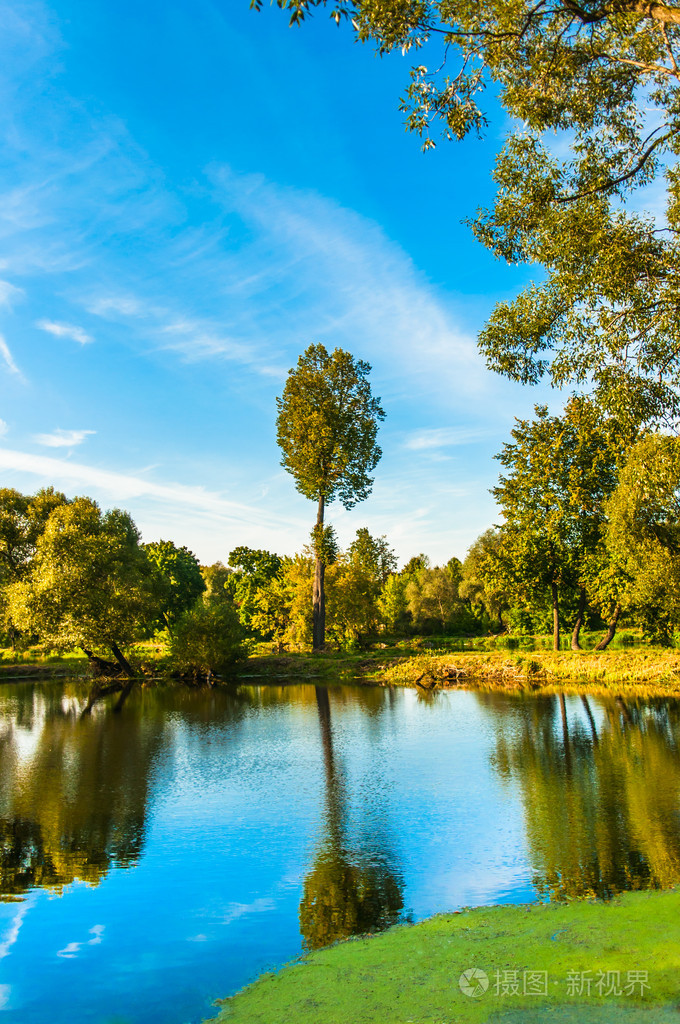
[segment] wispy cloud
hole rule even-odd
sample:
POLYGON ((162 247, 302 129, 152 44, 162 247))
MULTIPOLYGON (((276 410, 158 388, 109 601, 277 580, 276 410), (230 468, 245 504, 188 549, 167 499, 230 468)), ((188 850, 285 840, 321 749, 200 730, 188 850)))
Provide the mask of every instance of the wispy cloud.
POLYGON ((66 447, 74 447, 82 443, 87 437, 96 433, 94 430, 66 430, 58 428, 50 434, 39 434, 35 435, 34 440, 39 444, 46 446, 55 448, 66 447))
POLYGON ((258 361, 256 347, 208 330, 199 322, 182 320, 172 322, 161 328, 161 333, 172 339, 159 346, 182 353, 191 361, 222 356, 235 361, 252 365, 258 361))
POLYGON ((412 451, 425 451, 477 443, 494 435, 489 429, 479 428, 445 427, 418 430, 409 435, 403 443, 403 447, 412 451))
POLYGON ((263 376, 280 378, 302 347, 314 340, 347 348, 371 360, 382 380, 401 390, 405 378, 430 392, 456 384, 461 402, 484 386, 489 379, 472 333, 461 327, 457 312, 419 270, 400 245, 388 237, 378 224, 320 194, 279 186, 258 175, 239 175, 224 167, 211 167, 206 171, 215 207, 215 227, 179 229, 168 240, 163 222, 156 225, 159 241, 133 289, 109 290, 103 288, 80 299, 89 312, 110 321, 129 321, 132 331, 153 350, 174 352, 190 363, 204 360, 236 362, 263 376), (201 316, 192 311, 197 290, 201 297, 201 316), (234 226, 233 232, 224 232, 224 219, 234 226))
POLYGON ((5 436, 7 433, 9 428, 7 422, 0 419, 0 437, 5 436))
POLYGON ((0 960, 5 958, 10 955, 11 948, 17 941, 23 921, 29 910, 33 905, 36 900, 29 898, 20 904, 19 908, 14 916, 11 920, 10 925, 0 945, 0 960))
POLYGON ((276 903, 274 899, 269 897, 259 897, 249 904, 234 903, 230 904, 222 919, 222 924, 228 925, 244 917, 249 915, 268 912, 276 908, 276 903))
POLYGON ((13 374, 23 379, 23 376, 14 359, 4 336, 0 335, 0 356, 4 362, 8 370, 13 374))
POLYGON ((0 306, 11 306, 16 299, 22 298, 24 294, 23 290, 4 280, 0 280, 0 306))
POLYGON ((88 931, 94 937, 84 942, 72 942, 67 944, 63 949, 58 951, 57 956, 64 958, 76 958, 84 945, 96 945, 101 944, 103 934, 105 930, 105 925, 96 925, 88 931))
POLYGON ((279 529, 284 525, 289 525, 290 520, 274 511, 268 513, 249 505, 229 500, 222 495, 199 486, 155 482, 144 478, 47 456, 42 456, 14 450, 0 448, 0 469, 12 470, 40 477, 60 487, 83 486, 114 497, 117 503, 143 497, 158 499, 166 505, 180 508, 185 515, 188 508, 216 518, 229 517, 241 523, 260 525, 279 529))
POLYGON ((453 307, 418 269, 405 251, 376 223, 318 193, 280 187, 258 175, 236 175, 227 167, 209 169, 215 188, 215 201, 247 226, 249 240, 221 271, 222 289, 239 318, 232 335, 241 336, 247 331, 258 337, 276 338, 286 351, 299 351, 302 339, 346 346, 349 337, 353 351, 367 356, 378 366, 381 376, 403 377, 405 369, 418 377, 420 387, 429 373, 430 385, 449 384, 454 373, 460 390, 479 389, 487 375, 473 335, 462 328, 453 307), (431 372, 436 360, 438 373, 431 372))
POLYGON ((57 322, 43 319, 36 322, 36 326, 40 329, 60 338, 64 337, 75 341, 82 345, 93 342, 93 337, 87 333, 84 329, 78 326, 66 323, 57 322))
POLYGON ((160 316, 166 311, 155 309, 149 309, 148 305, 138 298, 132 295, 103 295, 87 299, 85 305, 88 310, 95 315, 103 317, 120 316, 138 318, 146 318, 150 312, 160 316))

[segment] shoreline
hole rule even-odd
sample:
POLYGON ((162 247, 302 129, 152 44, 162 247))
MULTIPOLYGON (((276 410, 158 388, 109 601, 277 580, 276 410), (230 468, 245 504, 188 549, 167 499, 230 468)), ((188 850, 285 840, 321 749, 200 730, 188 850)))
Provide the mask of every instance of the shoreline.
POLYGON ((475 908, 434 916, 416 924, 398 925, 382 933, 346 940, 308 954, 261 978, 219 1004, 223 1006, 211 1024, 358 1024, 482 1024, 487 1021, 521 1024, 539 1024, 547 1019, 576 1024, 607 1024, 614 1020, 632 1024, 664 1024, 676 1019, 680 983, 680 890, 625 893, 608 902, 539 903, 475 908))
MULTIPOLYGON (((680 697, 680 650, 634 648, 599 652, 548 651, 544 650, 444 651, 440 649, 425 653, 375 649, 361 654, 345 654, 341 652, 268 654, 253 655, 241 664, 231 679, 219 681, 221 685, 292 685, 300 683, 332 685, 396 686, 416 689, 424 695, 444 689, 480 690, 493 692, 556 693, 655 697, 680 697)), ((33 680, 66 679, 89 681, 86 659, 66 658, 53 661, 0 661, 0 684, 33 680)), ((164 677, 163 665, 147 661, 141 682, 164 677)))
POLYGON ((236 680, 247 685, 289 685, 296 682, 337 683, 415 688, 424 693, 445 689, 462 689, 504 692, 549 693, 561 692, 578 694, 680 697, 680 651, 662 651, 634 649, 599 652, 544 651, 436 652, 383 658, 376 651, 373 657, 340 657, 336 655, 275 655, 252 657, 244 665, 236 680))

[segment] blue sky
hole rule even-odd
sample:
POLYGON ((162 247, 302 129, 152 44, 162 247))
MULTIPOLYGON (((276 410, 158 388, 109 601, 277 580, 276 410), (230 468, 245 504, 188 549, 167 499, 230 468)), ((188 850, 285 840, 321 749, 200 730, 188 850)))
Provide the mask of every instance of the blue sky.
POLYGON ((1 480, 28 493, 46 484, 131 511, 146 540, 169 539, 189 546, 204 563, 222 559, 239 543, 292 554, 306 543, 315 512, 280 466, 275 437, 275 399, 298 355, 312 342, 343 347, 372 364, 372 383, 388 415, 379 435, 383 453, 371 498, 350 512, 331 505, 330 518, 345 544, 361 525, 388 537, 402 560, 422 550, 438 563, 458 555, 498 517, 489 491, 499 471, 492 457, 508 437, 514 416, 526 416, 547 393, 515 386, 486 370, 474 340, 496 300, 514 295, 532 276, 531 268, 508 268, 478 245, 462 221, 493 196, 490 169, 507 125, 489 97, 492 125, 486 140, 442 145, 427 155, 404 129, 397 102, 408 80, 408 61, 399 55, 381 60, 321 15, 295 30, 278 10, 249 11, 248 0, 41 2, 0 3, 0 288, 1 480))

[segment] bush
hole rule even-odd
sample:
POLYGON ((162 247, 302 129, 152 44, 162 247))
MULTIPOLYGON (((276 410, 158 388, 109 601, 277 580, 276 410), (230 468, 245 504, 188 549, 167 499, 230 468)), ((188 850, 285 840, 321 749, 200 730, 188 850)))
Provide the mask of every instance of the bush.
POLYGON ((174 634, 170 640, 170 655, 173 667, 182 672, 211 673, 224 674, 233 668, 235 664, 245 656, 244 629, 239 620, 238 612, 229 601, 199 601, 193 608, 180 616, 176 624, 174 634))

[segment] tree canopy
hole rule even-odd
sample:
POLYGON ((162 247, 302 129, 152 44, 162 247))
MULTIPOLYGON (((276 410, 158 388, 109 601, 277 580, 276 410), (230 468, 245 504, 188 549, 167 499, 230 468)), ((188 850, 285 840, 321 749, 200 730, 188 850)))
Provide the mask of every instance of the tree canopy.
POLYGON ((485 132, 492 101, 484 102, 485 90, 498 97, 513 126, 498 157, 495 174, 497 193, 492 209, 479 211, 471 224, 479 240, 508 262, 540 264, 546 275, 511 302, 499 302, 481 336, 480 345, 491 368, 523 383, 535 383, 547 374, 553 384, 593 387, 608 409, 642 422, 680 411, 680 319, 678 315, 680 200, 680 121, 678 47, 680 40, 680 5, 632 0, 490 0, 484 3, 463 0, 275 0, 296 24, 317 8, 326 8, 338 24, 346 23, 357 40, 373 43, 381 55, 400 50, 413 58, 411 80, 402 101, 408 127, 423 138, 424 149, 433 146, 437 124, 446 140, 485 132), (634 191, 654 183, 658 217, 635 211, 634 191))
POLYGON ((536 601, 536 596, 549 591, 553 617, 554 647, 559 648, 559 593, 567 586, 581 590, 581 618, 586 598, 587 556, 593 554, 604 541, 605 501, 617 484, 617 460, 622 454, 624 434, 615 420, 601 420, 592 404, 583 398, 571 398, 562 417, 549 416, 547 406, 536 406, 534 420, 516 420, 511 442, 505 444, 498 458, 508 472, 493 491, 505 519, 496 559, 498 583, 523 596, 528 605, 536 601))
POLYGON ((73 502, 54 509, 38 541, 30 572, 10 588, 10 614, 21 630, 38 634, 42 640, 58 649, 80 647, 90 656, 92 648, 108 648, 124 671, 132 673, 121 649, 136 639, 152 617, 157 604, 152 567, 140 542, 139 532, 128 513, 116 509, 103 513, 97 503, 87 498, 76 498, 73 502))
POLYGON ((200 565, 194 554, 184 546, 178 547, 171 541, 152 542, 145 545, 146 553, 156 571, 160 618, 165 627, 172 631, 173 624, 182 613, 189 610, 206 589, 206 584, 201 573, 200 565))
POLYGON ((308 498, 329 504, 338 498, 347 510, 368 497, 373 483, 370 473, 377 465, 382 453, 376 442, 378 423, 385 415, 379 400, 372 395, 368 376, 371 366, 363 360, 355 360, 350 353, 338 348, 329 354, 323 345, 313 344, 299 357, 297 367, 289 372, 282 397, 277 399, 277 440, 283 454, 281 465, 294 476, 297 490, 308 498))

